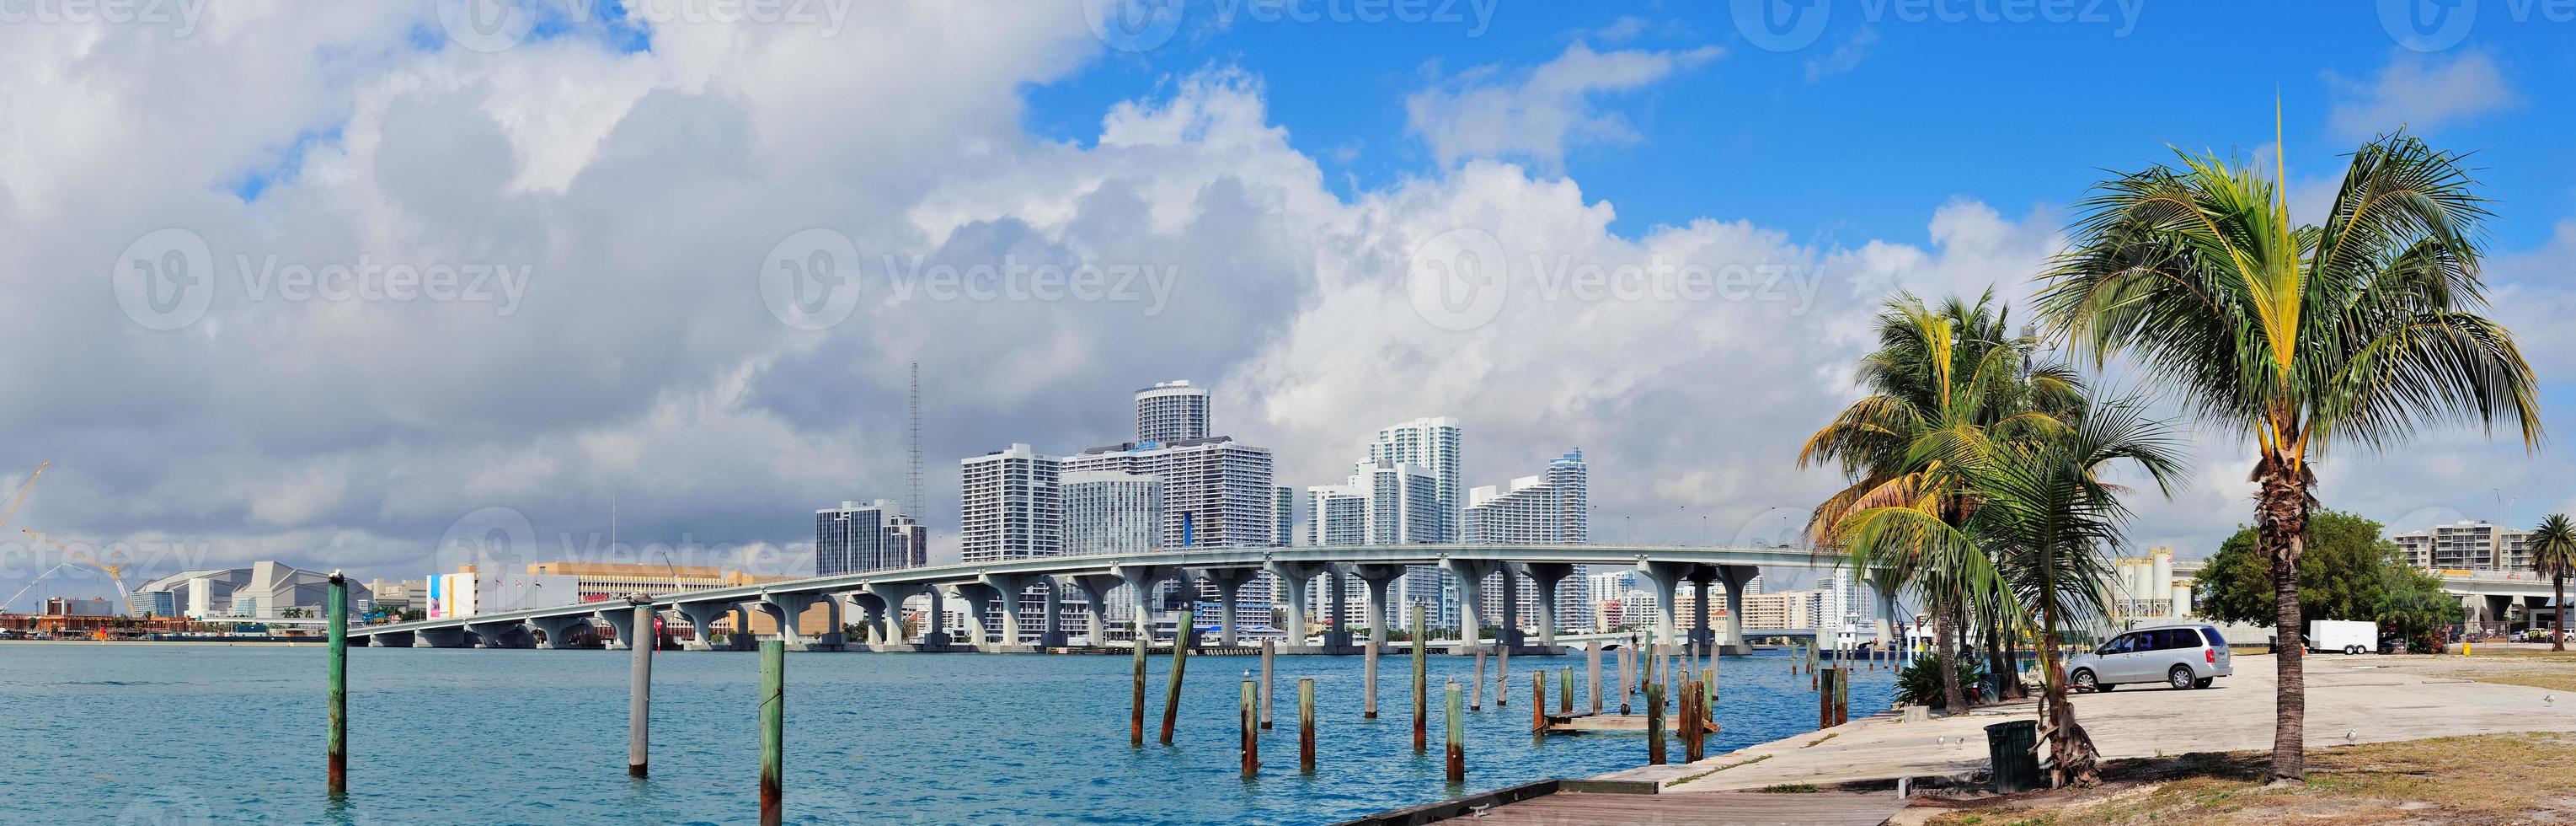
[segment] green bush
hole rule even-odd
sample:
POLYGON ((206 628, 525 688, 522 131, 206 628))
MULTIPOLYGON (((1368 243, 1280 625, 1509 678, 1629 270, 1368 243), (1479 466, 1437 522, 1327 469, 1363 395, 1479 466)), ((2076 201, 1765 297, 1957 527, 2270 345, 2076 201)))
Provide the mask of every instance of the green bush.
MULTIPOLYGON (((1895 701, 1900 704, 1939 707, 1947 705, 1940 675, 1940 665, 1935 657, 1927 655, 1914 659, 1897 673, 1895 701)), ((1984 666, 1980 658, 1961 658, 1958 664, 1959 680, 1963 691, 1975 692, 1975 686, 1984 679, 1984 666)))

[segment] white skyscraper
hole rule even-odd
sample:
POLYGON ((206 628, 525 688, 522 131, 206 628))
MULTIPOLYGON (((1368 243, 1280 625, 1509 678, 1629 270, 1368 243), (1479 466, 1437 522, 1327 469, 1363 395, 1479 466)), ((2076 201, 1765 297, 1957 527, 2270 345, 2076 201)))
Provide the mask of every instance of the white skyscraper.
POLYGON ((1060 459, 1035 453, 1028 444, 1013 444, 1007 449, 961 460, 960 538, 964 562, 971 563, 1058 555, 1061 551, 1059 486, 1060 459))
MULTIPOLYGON (((1584 544, 1588 542, 1588 469, 1578 448, 1550 461, 1545 473, 1511 479, 1508 492, 1491 485, 1471 489, 1463 516, 1463 541, 1478 544, 1584 544)), ((1557 585, 1555 611, 1559 631, 1584 629, 1597 612, 1589 605, 1587 589, 1576 580, 1557 585)), ((1514 597, 1515 617, 1534 620, 1538 590, 1527 576, 1518 576, 1514 597)), ((1482 590, 1485 604, 1479 607, 1487 616, 1502 617, 1499 575, 1482 590)), ((1575 566, 1574 578, 1585 576, 1586 566, 1575 566)))
MULTIPOLYGON (((1152 476, 1112 471, 1074 471, 1060 474, 1059 487, 1063 510, 1062 529, 1064 555, 1093 555, 1146 552, 1155 549, 1160 530, 1162 497, 1160 480, 1152 476)), ((1134 596, 1126 589, 1112 589, 1102 610, 1103 620, 1112 628, 1133 622, 1136 606, 1134 596)), ((1068 627, 1085 627, 1090 606, 1079 590, 1069 590, 1064 599, 1068 627)))
POLYGON ((1457 419, 1449 417, 1424 417, 1381 428, 1368 446, 1364 466, 1412 465, 1433 477, 1436 510, 1432 543, 1456 543, 1461 535, 1460 523, 1464 492, 1462 485, 1462 430, 1457 419))
POLYGON ((1211 435, 1209 412, 1211 396, 1206 388, 1194 386, 1185 379, 1158 383, 1135 393, 1137 442, 1165 443, 1204 439, 1211 435))
MULTIPOLYGON (((1375 460, 1360 462, 1344 485, 1310 487, 1310 541, 1318 545, 1383 544, 1437 544, 1442 521, 1435 477, 1425 469, 1411 464, 1375 460)), ((1454 601, 1444 601, 1445 573, 1429 566, 1412 566, 1390 589, 1390 621, 1410 621, 1400 607, 1417 602, 1427 605, 1427 618, 1436 624, 1447 622, 1447 615, 1454 614, 1454 601)), ((1366 623, 1365 588, 1354 579, 1345 582, 1346 623, 1366 623)), ((1324 604, 1318 591, 1316 605, 1324 604)))

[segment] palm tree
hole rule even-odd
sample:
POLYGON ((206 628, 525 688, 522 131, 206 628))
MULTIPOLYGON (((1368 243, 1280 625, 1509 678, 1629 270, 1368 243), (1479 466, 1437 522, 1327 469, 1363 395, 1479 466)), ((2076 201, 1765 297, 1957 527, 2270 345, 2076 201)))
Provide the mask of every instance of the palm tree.
MULTIPOLYGON (((2062 365, 2031 366, 2031 338, 2010 334, 2009 309, 1996 305, 1990 292, 1971 303, 1953 296, 1936 309, 1907 292, 1888 298, 1876 321, 1880 346, 1859 362, 1855 381, 1869 392, 1810 437, 1799 453, 1799 466, 1837 463, 1852 483, 1815 508, 1807 530, 1819 551, 1838 552, 1846 518, 1869 507, 1915 505, 1954 525, 1966 520, 1965 498, 1939 459, 1918 454, 1917 445, 1944 434, 1964 443, 1988 443, 1982 434, 2028 432, 2054 426, 2053 412, 2071 408, 2081 396, 2080 385, 2062 365)), ((1862 570, 1873 581, 1910 583, 1932 615, 1935 647, 1949 713, 1966 713, 1965 695, 1959 682, 1953 634, 1971 614, 1963 597, 1969 587, 1954 559, 1931 554, 1881 554, 1862 570)))
MULTIPOLYGON (((2260 169, 2177 151, 2181 161, 2099 183, 2070 230, 2071 246, 2041 278, 2040 314, 2102 364, 2113 352, 2133 355, 2147 377, 2195 414, 2254 440, 2257 538, 2271 561, 2281 638, 2292 640, 2302 626, 2296 575, 2316 483, 2310 456, 2342 442, 2370 450, 2401 442, 2421 426, 2465 422, 2518 427, 2528 447, 2542 437, 2533 377, 2507 329, 2473 312, 2483 304, 2476 236, 2487 211, 2459 157, 2400 133, 2372 140, 2353 154, 2323 225, 2294 225, 2281 187, 2285 165, 2267 179, 2260 169)), ((2303 780, 2304 680, 2299 646, 2280 646, 2276 729, 2271 774, 2277 780, 2303 780)))
POLYGON ((2565 514, 2551 514, 2535 527, 2529 539, 2533 567, 2536 572, 2551 577, 2554 591, 2553 613, 2554 629, 2552 651, 2565 652, 2566 618, 2566 582, 2569 576, 2576 575, 2576 527, 2565 514))

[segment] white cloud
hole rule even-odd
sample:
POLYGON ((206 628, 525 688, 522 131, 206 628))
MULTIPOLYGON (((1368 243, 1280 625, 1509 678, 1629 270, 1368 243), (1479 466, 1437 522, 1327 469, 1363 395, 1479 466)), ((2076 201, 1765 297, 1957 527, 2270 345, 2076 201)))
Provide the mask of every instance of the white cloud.
POLYGON ((1827 54, 1809 59, 1805 66, 1806 80, 1811 83, 1852 71, 1869 56, 1881 39, 1875 28, 1864 27, 1839 44, 1827 54))
POLYGON ((1634 90, 1716 59, 1722 51, 1714 46, 1672 51, 1628 50, 1597 52, 1577 41, 1556 58, 1522 73, 1489 66, 1468 70, 1411 95, 1406 102, 1408 128, 1424 140, 1444 167, 1469 158, 1526 159, 1551 172, 1560 167, 1568 150, 1589 144, 1626 144, 1639 139, 1624 117, 1601 107, 1598 96, 1634 90))
POLYGON ((2336 99, 2330 118, 2332 129, 2346 138, 2360 138, 2403 127, 2421 131, 2506 108, 2520 99, 2509 89, 2496 62, 2485 53, 2467 52, 2445 62, 2440 57, 2402 50, 2369 81, 2359 81, 2328 72, 2324 79, 2336 99))

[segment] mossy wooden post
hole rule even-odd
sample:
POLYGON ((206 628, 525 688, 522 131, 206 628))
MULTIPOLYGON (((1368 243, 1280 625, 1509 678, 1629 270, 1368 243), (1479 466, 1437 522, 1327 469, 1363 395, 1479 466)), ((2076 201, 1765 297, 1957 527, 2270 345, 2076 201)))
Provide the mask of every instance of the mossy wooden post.
POLYGON ((648 777, 650 697, 652 657, 659 640, 653 629, 653 610, 648 597, 641 593, 631 594, 633 639, 627 640, 630 648, 630 679, 629 776, 636 778, 648 777))
POLYGON ((1816 675, 1820 682, 1820 689, 1817 693, 1819 701, 1819 717, 1818 730, 1833 727, 1833 705, 1834 699, 1833 684, 1837 675, 1831 671, 1816 675))
POLYGON ((1532 672, 1532 733, 1544 733, 1547 725, 1546 704, 1546 673, 1542 670, 1532 672))
POLYGON ((760 743, 760 822, 765 826, 778 826, 783 816, 783 672, 785 642, 779 639, 760 642, 760 673, 761 697, 759 709, 760 743))
POLYGON ((1363 682, 1363 719, 1378 719, 1379 658, 1380 652, 1380 643, 1372 639, 1364 645, 1363 682))
POLYGON ((1719 701, 1718 689, 1716 679, 1716 670, 1714 666, 1703 670, 1701 677, 1701 683, 1703 687, 1703 710, 1708 721, 1713 723, 1714 717, 1714 709, 1719 701))
POLYGON ((347 580, 340 571, 335 570, 329 575, 326 602, 328 638, 327 678, 328 728, 326 745, 327 757, 327 793, 334 798, 345 797, 347 790, 346 690, 347 638, 347 580))
POLYGON ((1648 759, 1649 765, 1664 765, 1667 761, 1665 734, 1665 720, 1663 710, 1663 690, 1661 684, 1649 682, 1643 691, 1647 709, 1647 731, 1649 751, 1648 759))
POLYGON ((1848 722, 1851 673, 1849 667, 1843 667, 1836 681, 1836 724, 1840 725, 1848 722))
POLYGON ((1480 711, 1482 690, 1485 681, 1486 669, 1486 651, 1480 642, 1476 642, 1474 648, 1473 683, 1469 691, 1468 698, 1469 709, 1480 711))
POLYGON ((1259 728, 1266 730, 1273 728, 1274 673, 1275 641, 1263 640, 1261 651, 1261 678, 1259 690, 1259 728))
POLYGON ((1134 639, 1133 652, 1133 685, 1131 715, 1131 746, 1140 747, 1144 744, 1145 714, 1147 691, 1147 659, 1150 648, 1150 636, 1144 623, 1138 622, 1138 636, 1134 639))
POLYGON ((1246 779, 1257 778, 1259 768, 1258 723, 1258 688, 1255 681, 1247 678, 1241 681, 1239 717, 1241 764, 1242 776, 1246 779))
POLYGON ((1497 708, 1507 707, 1509 679, 1508 660, 1511 648, 1504 642, 1503 636, 1498 632, 1496 643, 1497 656, 1496 703, 1497 708))
POLYGON ((1186 609, 1181 612, 1180 622, 1172 653, 1166 700, 1162 718, 1159 743, 1167 746, 1172 744, 1177 720, 1178 706, 1184 682, 1185 662, 1194 629, 1194 609, 1186 609))
POLYGON ((1300 736, 1300 767, 1303 772, 1312 773, 1316 766, 1316 743, 1315 678, 1302 678, 1298 681, 1300 736))
POLYGON ((1602 690, 1602 667, 1600 643, 1596 641, 1587 646, 1587 684, 1590 713, 1596 716, 1602 714, 1604 702, 1602 690))
POLYGON ((1558 685, 1559 693, 1559 713, 1570 715, 1573 710, 1573 668, 1565 665, 1560 672, 1558 685))
POLYGON ((1413 736, 1414 749, 1418 753, 1427 753, 1427 726, 1428 704, 1427 681, 1427 654, 1430 638, 1425 621, 1425 606, 1418 603, 1413 606, 1411 665, 1414 707, 1413 736))
POLYGON ((1465 778, 1464 745, 1464 721, 1461 709, 1460 690, 1452 677, 1446 683, 1445 725, 1446 741, 1446 780, 1452 784, 1463 783, 1465 778))

